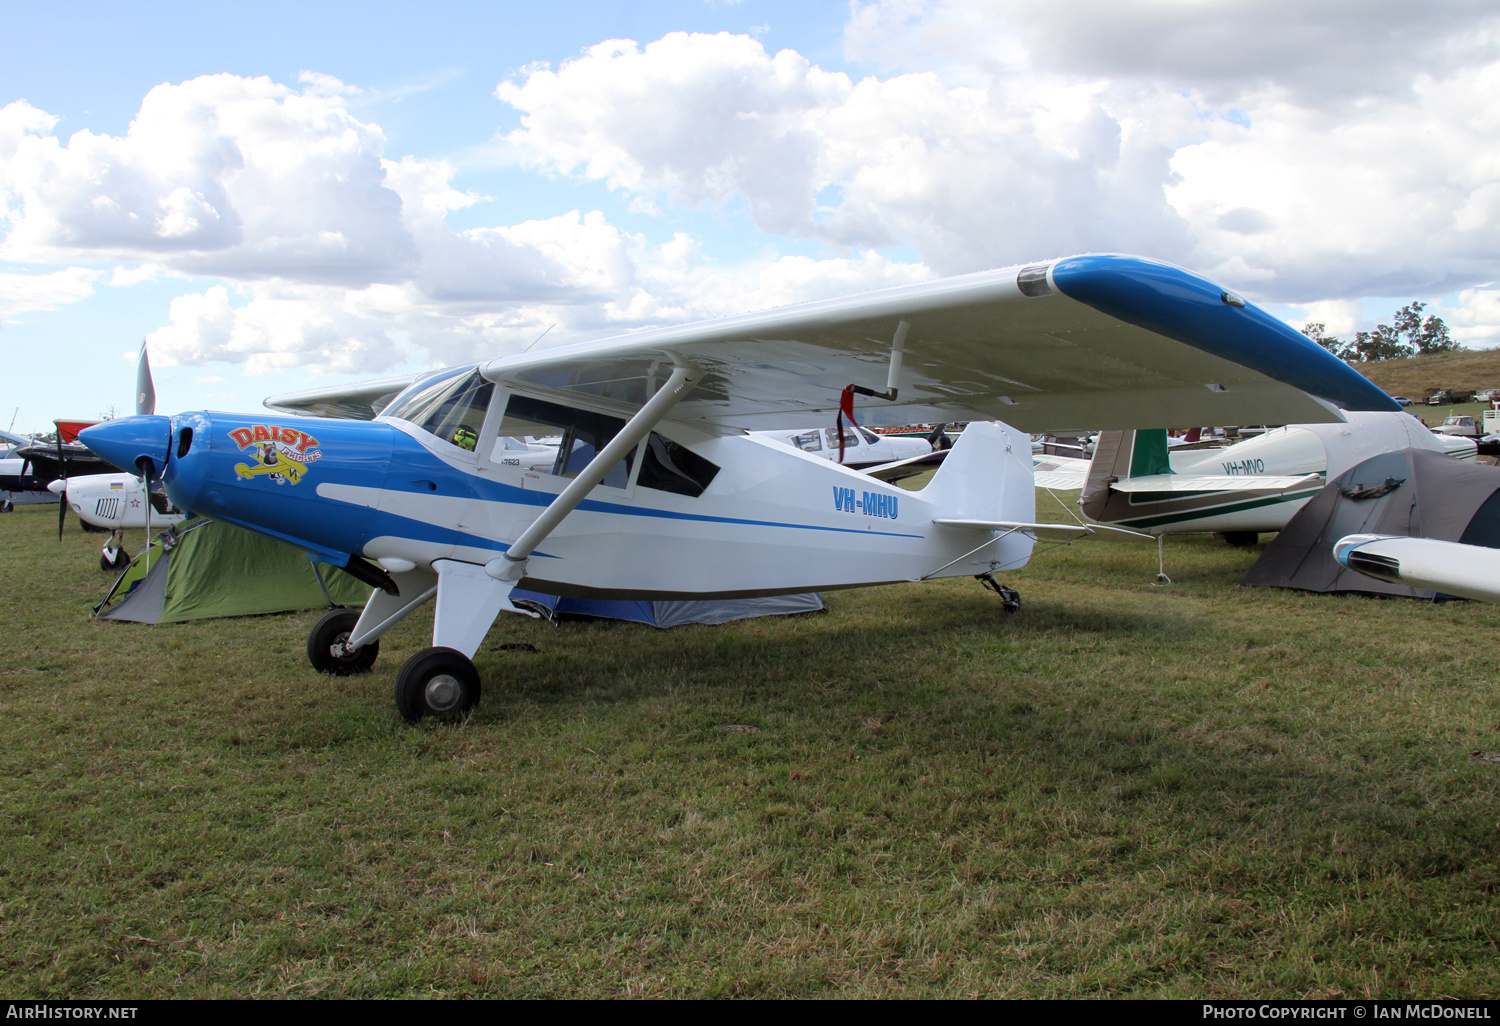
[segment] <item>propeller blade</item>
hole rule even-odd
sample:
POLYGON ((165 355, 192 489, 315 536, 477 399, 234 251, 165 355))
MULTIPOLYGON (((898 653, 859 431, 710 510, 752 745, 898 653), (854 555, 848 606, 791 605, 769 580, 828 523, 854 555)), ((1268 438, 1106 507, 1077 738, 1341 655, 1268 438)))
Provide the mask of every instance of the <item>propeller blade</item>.
POLYGON ((137 415, 154 415, 155 393, 148 357, 146 344, 143 340, 138 365, 135 411, 137 415))
POLYGON ((150 573, 151 517, 152 508, 151 501, 151 473, 154 468, 153 462, 149 456, 142 455, 137 459, 136 468, 141 476, 144 495, 144 507, 143 512, 144 518, 146 549, 145 572, 150 573))
POLYGON ((67 466, 64 456, 61 428, 59 428, 56 438, 56 442, 60 474, 65 486, 59 496, 58 539, 62 542, 68 503, 66 486, 67 474, 67 466))
POLYGON ((941 423, 936 425, 934 429, 925 439, 932 448, 936 449, 939 440, 943 437, 946 426, 946 423, 941 423))

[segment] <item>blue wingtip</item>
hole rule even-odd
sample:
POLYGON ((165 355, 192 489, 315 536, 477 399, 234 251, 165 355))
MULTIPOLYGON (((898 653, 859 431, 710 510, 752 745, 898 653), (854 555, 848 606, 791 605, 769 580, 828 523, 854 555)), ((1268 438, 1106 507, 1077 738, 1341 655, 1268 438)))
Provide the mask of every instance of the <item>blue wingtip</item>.
POLYGON ((1053 281, 1061 292, 1102 312, 1250 368, 1349 410, 1399 412, 1401 408, 1383 390, 1296 330, 1203 277, 1171 265, 1142 258, 1117 255, 1089 255, 1060 260, 1052 269, 1053 281))

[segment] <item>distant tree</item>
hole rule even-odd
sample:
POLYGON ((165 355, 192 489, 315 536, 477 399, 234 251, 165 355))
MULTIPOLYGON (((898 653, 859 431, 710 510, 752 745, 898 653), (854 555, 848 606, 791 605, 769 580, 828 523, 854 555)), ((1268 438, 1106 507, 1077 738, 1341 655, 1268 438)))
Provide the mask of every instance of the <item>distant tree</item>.
POLYGON ((1396 312, 1391 325, 1379 324, 1374 331, 1357 333, 1355 347, 1363 360, 1388 360, 1435 353, 1463 351, 1463 346, 1452 339, 1445 323, 1439 317, 1429 316, 1424 320, 1421 315, 1427 305, 1419 301, 1414 301, 1396 312))
POLYGON ((1414 345, 1404 341, 1396 329, 1390 325, 1379 324, 1374 331, 1361 331, 1356 333, 1354 347, 1361 361, 1371 362, 1401 359, 1415 355, 1416 349, 1414 345))
POLYGON ((1464 347, 1451 338, 1448 328, 1441 318, 1432 315, 1424 319, 1420 316, 1427 305, 1419 301, 1414 301, 1395 313, 1392 324, 1380 324, 1372 331, 1359 331, 1351 343, 1327 334, 1324 322, 1309 322, 1302 327, 1302 333, 1338 357, 1348 362, 1372 362, 1407 358, 1418 355, 1464 351, 1464 347))

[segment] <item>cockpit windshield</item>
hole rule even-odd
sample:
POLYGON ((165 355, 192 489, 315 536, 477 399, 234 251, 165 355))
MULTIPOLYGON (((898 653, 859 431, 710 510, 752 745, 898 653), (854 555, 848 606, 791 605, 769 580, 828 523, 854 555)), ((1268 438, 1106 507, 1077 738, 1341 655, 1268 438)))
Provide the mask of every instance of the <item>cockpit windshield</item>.
POLYGON ((456 371, 415 385, 384 410, 383 415, 408 422, 459 448, 474 451, 493 392, 494 385, 482 377, 476 369, 462 368, 456 371))

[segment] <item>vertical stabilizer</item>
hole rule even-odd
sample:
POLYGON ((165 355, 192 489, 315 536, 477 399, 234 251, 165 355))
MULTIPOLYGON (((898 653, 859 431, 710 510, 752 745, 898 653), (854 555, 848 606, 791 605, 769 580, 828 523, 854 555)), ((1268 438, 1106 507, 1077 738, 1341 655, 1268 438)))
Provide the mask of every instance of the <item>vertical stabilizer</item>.
POLYGON ((933 505, 939 516, 947 518, 1031 523, 1035 521, 1036 502, 1029 435, 998 422, 974 422, 966 427, 928 485, 919 494, 933 505))
POLYGON ((1099 435, 1085 485, 1080 498, 1080 506, 1085 516, 1099 522, 1112 522, 1117 519, 1109 508, 1111 495, 1110 486, 1113 482, 1130 478, 1172 473, 1168 453, 1167 434, 1164 429, 1105 431, 1099 435))

